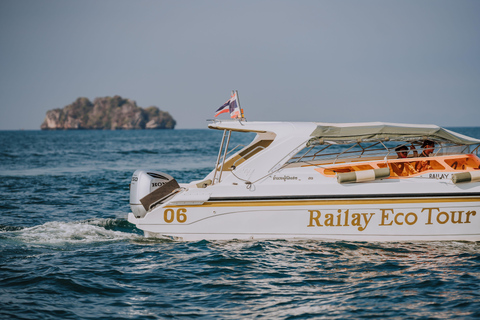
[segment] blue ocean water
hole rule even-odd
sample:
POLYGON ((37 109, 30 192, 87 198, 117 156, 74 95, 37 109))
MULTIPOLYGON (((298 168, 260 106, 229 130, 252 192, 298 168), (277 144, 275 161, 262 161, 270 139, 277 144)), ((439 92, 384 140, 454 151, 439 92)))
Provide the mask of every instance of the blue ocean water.
MULTIPOLYGON (((480 243, 455 241, 374 243, 337 241, 214 241, 180 242, 144 238, 141 232, 125 220, 129 210, 129 184, 132 173, 139 168, 152 169, 167 172, 183 183, 202 178, 214 167, 222 132, 210 130, 168 130, 164 131, 2 131, 0 137, 0 319, 325 319, 386 319, 465 319, 480 318, 480 243)), ((460 132, 480 139, 480 128, 456 128, 460 132)), ((233 137, 232 145, 250 142, 252 135, 233 137)))

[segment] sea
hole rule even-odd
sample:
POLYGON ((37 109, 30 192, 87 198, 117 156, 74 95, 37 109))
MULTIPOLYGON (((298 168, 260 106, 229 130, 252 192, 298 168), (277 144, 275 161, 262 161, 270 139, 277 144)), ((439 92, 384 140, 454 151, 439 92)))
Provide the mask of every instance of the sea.
MULTIPOLYGON (((168 173, 181 183, 201 179, 213 169, 222 135, 221 130, 179 130, 127 131, 0 131, 0 319, 445 319, 480 319, 480 242, 445 241, 423 242, 369 242, 302 240, 200 241, 190 242, 145 238, 142 232, 126 220, 129 210, 129 183, 135 169, 150 169, 168 173)), ((231 145, 248 144, 253 137, 250 133, 232 137, 231 145)), ((458 132, 480 138, 480 128, 454 128, 458 132)))

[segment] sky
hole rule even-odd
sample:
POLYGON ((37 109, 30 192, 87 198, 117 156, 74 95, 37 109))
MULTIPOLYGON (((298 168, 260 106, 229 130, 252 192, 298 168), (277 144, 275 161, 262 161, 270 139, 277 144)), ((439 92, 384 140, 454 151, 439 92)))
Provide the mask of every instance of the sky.
POLYGON ((156 0, 88 0, 76 1, 54 0, 0 0, 0 130, 38 130, 48 110, 66 106, 80 97, 94 98, 117 95, 136 101, 140 107, 156 106, 172 115, 180 129, 205 128, 217 109, 230 97, 231 90, 238 90, 241 105, 248 121, 261 120, 336 122, 359 122, 374 121, 429 124, 444 126, 480 126, 480 1, 454 0, 344 0, 340 1, 320 0, 241 0, 170 1, 156 0))

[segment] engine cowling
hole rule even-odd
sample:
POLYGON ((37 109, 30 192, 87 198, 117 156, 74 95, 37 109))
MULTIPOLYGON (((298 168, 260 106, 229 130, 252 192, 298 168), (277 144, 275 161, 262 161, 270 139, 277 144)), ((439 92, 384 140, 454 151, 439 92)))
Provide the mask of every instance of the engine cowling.
POLYGON ((162 202, 162 200, 167 198, 173 192, 180 187, 175 179, 171 176, 162 172, 140 170, 136 170, 132 177, 130 187, 130 206, 135 217, 140 218, 144 217, 149 210, 154 206, 162 202))

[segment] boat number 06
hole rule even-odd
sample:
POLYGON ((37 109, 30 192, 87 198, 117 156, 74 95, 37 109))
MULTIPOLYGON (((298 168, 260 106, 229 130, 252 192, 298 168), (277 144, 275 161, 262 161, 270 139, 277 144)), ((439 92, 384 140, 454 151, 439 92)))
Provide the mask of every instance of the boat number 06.
POLYGON ((187 215, 185 214, 187 211, 187 209, 182 208, 178 208, 176 212, 172 209, 166 209, 164 212, 164 218, 165 222, 170 223, 171 223, 176 219, 179 223, 183 223, 186 222, 187 218, 187 215))

